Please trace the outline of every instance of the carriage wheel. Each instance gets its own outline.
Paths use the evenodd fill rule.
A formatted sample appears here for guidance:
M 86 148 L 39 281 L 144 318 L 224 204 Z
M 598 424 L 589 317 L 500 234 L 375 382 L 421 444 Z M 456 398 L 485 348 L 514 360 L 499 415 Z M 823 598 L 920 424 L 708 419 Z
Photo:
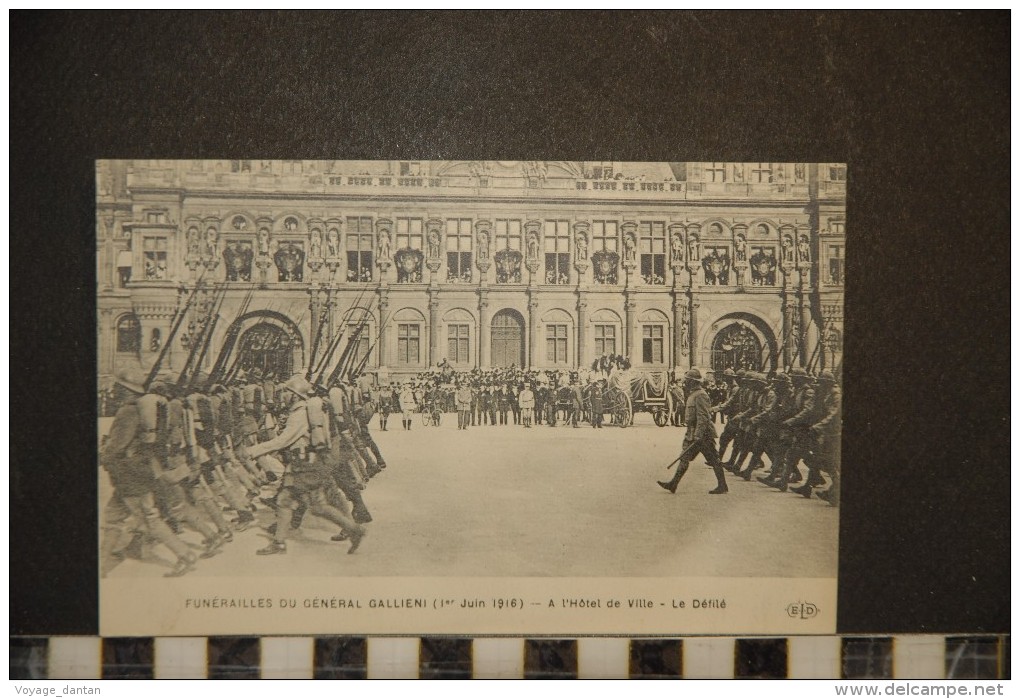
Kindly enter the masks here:
M 625 405 L 614 407 L 613 414 L 614 422 L 621 427 L 629 427 L 631 416 Z
M 660 427 L 664 427 L 668 424 L 669 420 L 669 412 L 664 409 L 656 409 L 653 414 L 653 418 L 656 425 Z
M 421 413 L 422 419 L 422 423 L 424 427 L 430 426 L 431 418 L 429 411 L 425 411 Z

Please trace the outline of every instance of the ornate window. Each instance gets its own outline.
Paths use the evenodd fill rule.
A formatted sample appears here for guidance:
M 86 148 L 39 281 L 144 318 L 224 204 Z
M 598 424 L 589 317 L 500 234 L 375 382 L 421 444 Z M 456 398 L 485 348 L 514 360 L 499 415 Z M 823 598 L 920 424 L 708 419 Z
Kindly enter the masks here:
M 840 165 L 829 166 L 829 181 L 846 181 L 847 175 L 847 170 L 846 166 Z
M 231 173 L 252 172 L 252 160 L 230 160 Z
M 642 361 L 646 364 L 663 364 L 665 360 L 664 357 L 664 328 L 662 324 L 642 325 Z
M 567 348 L 568 326 L 565 324 L 546 324 L 546 360 L 548 364 L 567 364 Z
M 407 248 L 415 250 L 422 250 L 424 241 L 423 234 L 423 223 L 421 218 L 398 218 L 396 221 L 396 249 L 403 249 Z
M 615 354 L 617 349 L 617 337 L 616 326 L 609 324 L 597 324 L 594 326 L 595 334 L 595 354 L 599 356 Z
M 116 329 L 116 351 L 124 353 L 138 353 L 141 348 L 142 335 L 140 322 L 134 314 L 129 314 L 124 316 L 118 321 Z
M 347 281 L 358 282 L 367 282 L 373 280 L 373 223 L 371 217 L 347 217 Z
M 155 280 L 167 280 L 167 238 L 163 236 L 143 237 L 143 265 L 144 279 L 148 281 Z
M 447 228 L 447 239 L 446 243 L 447 257 L 447 282 L 472 282 L 472 219 L 448 219 L 446 224 Z
M 226 240 L 223 254 L 226 270 L 226 281 L 240 281 L 251 282 L 252 264 L 254 256 L 253 243 L 249 240 Z
M 522 246 L 522 222 L 518 219 L 496 219 L 495 224 L 495 250 L 494 257 L 496 265 L 496 284 L 516 284 L 522 282 L 522 273 L 521 268 L 523 259 Z
M 726 172 L 725 163 L 721 163 L 711 162 L 713 163 L 708 163 L 705 169 L 706 175 L 706 181 L 715 183 L 718 182 L 726 182 Z
M 398 364 L 407 365 L 416 365 L 420 364 L 420 347 L 421 325 L 416 323 L 402 323 L 397 326 L 398 333 L 397 354 L 397 360 Z
M 447 357 L 450 362 L 458 364 L 471 363 L 469 337 L 470 339 L 470 325 L 466 324 L 450 324 L 448 327 L 448 350 Z
M 405 176 L 416 177 L 422 175 L 421 165 L 420 161 L 400 161 L 400 176 Z
M 544 227 L 545 249 L 545 284 L 559 284 L 564 285 L 569 283 L 569 267 L 570 263 L 569 240 L 569 222 L 564 220 L 547 220 Z
M 752 286 L 774 286 L 776 282 L 776 275 L 777 261 L 775 246 L 751 246 L 749 262 Z
M 597 220 L 592 222 L 592 248 L 593 276 L 595 284 L 618 284 L 619 245 L 619 226 L 617 221 L 609 221 Z
M 728 246 L 704 246 L 702 264 L 704 272 L 704 281 L 706 285 L 729 285 L 730 261 L 729 250 Z
M 639 224 L 639 240 L 641 275 L 646 284 L 659 285 L 665 285 L 666 253 L 666 234 L 664 222 L 658 221 L 651 222 L 644 221 Z
M 832 285 L 842 285 L 844 278 L 844 245 L 840 244 L 827 244 L 828 268 L 825 282 Z
M 770 183 L 773 181 L 772 168 L 772 163 L 756 163 L 755 167 L 751 167 L 751 182 L 756 183 Z

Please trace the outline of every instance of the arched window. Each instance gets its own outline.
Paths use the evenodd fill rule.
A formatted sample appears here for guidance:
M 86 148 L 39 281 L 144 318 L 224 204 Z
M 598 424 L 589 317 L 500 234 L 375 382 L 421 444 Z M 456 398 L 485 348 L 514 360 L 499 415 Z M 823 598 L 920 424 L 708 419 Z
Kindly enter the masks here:
M 116 330 L 116 346 L 118 352 L 129 353 L 136 353 L 140 351 L 141 343 L 141 327 L 138 318 L 132 313 L 121 318 L 118 322 Z

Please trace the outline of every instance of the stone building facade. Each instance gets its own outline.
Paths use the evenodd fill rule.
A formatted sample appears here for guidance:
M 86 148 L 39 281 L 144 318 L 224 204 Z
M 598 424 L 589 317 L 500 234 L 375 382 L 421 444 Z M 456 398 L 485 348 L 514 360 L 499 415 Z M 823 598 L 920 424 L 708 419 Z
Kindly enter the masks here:
M 827 163 L 641 163 L 540 161 L 98 161 L 97 162 L 98 359 L 101 386 L 123 365 L 149 367 L 162 351 L 166 369 L 180 369 L 206 314 L 218 315 L 205 366 L 212 366 L 226 336 L 237 336 L 238 362 L 283 374 L 307 365 L 315 341 L 368 317 L 358 350 L 382 377 L 401 378 L 446 361 L 456 368 L 518 365 L 542 369 L 587 367 L 604 353 L 627 356 L 637 369 L 842 367 L 846 166 Z M 197 286 L 201 287 L 171 341 L 173 322 Z

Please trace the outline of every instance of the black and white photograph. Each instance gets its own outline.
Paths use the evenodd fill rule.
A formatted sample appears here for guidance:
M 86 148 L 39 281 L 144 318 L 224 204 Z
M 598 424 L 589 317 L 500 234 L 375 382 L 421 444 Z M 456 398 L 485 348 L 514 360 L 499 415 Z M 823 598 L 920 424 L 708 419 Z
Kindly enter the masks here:
M 837 578 L 846 169 L 843 163 L 528 161 L 112 160 L 97 162 L 100 573 L 102 589 L 152 579 L 195 586 L 209 580 L 290 578 L 729 579 L 739 592 L 757 581 Z M 499 601 L 470 598 L 449 604 L 491 606 Z M 525 608 L 538 602 L 513 596 Z

